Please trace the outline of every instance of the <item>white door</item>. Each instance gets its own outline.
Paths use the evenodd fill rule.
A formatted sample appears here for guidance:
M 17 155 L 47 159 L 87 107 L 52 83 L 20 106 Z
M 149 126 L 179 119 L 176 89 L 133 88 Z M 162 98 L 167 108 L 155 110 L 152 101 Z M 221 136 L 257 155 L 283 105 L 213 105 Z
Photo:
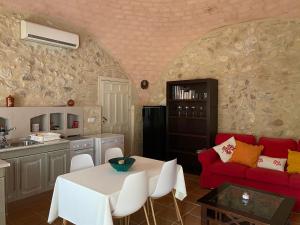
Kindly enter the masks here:
M 131 86 L 129 80 L 123 79 L 112 78 L 104 77 L 99 77 L 99 104 L 102 108 L 102 133 L 113 133 L 124 134 L 125 144 L 125 153 L 130 152 L 130 145 L 131 147 L 130 139 L 131 141 L 130 132 L 130 115 L 131 93 Z

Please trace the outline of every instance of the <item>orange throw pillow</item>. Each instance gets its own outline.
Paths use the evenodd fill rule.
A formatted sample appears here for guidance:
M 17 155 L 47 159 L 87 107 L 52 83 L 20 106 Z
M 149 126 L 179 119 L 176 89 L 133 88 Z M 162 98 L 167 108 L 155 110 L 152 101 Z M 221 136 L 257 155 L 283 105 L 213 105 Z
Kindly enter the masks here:
M 236 142 L 236 148 L 231 157 L 230 162 L 240 163 L 241 164 L 254 168 L 257 166 L 257 162 L 262 150 L 263 150 L 263 146 L 261 144 L 260 146 L 248 144 L 243 142 L 237 141 Z

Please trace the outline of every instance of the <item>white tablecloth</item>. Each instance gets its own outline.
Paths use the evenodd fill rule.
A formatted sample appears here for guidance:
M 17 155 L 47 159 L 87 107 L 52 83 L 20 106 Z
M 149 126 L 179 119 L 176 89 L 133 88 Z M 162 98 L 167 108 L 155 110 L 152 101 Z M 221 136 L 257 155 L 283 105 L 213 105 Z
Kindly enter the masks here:
M 128 172 L 116 172 L 109 164 L 105 164 L 91 168 L 59 176 L 56 181 L 54 190 L 48 219 L 48 223 L 52 223 L 57 217 L 63 218 L 77 225 L 113 225 L 111 212 L 114 208 L 116 204 L 118 196 L 125 178 L 129 175 L 141 171 L 146 171 L 149 181 L 149 194 L 153 193 L 155 189 L 161 168 L 164 162 L 147 158 L 136 156 L 133 157 L 137 160 Z M 175 187 L 176 191 L 175 195 L 177 199 L 182 200 L 187 196 L 183 170 L 179 164 L 176 171 L 178 171 L 177 180 Z

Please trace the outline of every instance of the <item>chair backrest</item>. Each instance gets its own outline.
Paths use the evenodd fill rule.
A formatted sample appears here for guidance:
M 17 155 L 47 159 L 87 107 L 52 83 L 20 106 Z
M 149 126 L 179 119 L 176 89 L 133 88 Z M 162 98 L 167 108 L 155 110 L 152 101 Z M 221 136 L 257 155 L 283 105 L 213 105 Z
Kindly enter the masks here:
M 119 157 L 123 157 L 123 153 L 121 148 L 116 147 L 114 148 L 110 148 L 105 151 L 105 163 L 107 163 L 110 159 Z
M 126 177 L 121 190 L 119 194 L 115 209 L 112 213 L 115 216 L 120 217 L 127 216 L 139 210 L 145 203 L 148 197 L 148 182 L 145 170 L 128 176 Z
M 93 167 L 94 167 L 93 159 L 92 159 L 91 155 L 87 154 L 79 154 L 81 155 L 77 155 L 73 157 L 72 157 L 71 161 L 70 172 L 72 172 L 88 168 Z
M 171 192 L 175 185 L 177 180 L 177 159 L 175 159 L 164 163 L 161 170 L 155 190 L 150 196 L 154 198 L 158 198 L 166 195 Z

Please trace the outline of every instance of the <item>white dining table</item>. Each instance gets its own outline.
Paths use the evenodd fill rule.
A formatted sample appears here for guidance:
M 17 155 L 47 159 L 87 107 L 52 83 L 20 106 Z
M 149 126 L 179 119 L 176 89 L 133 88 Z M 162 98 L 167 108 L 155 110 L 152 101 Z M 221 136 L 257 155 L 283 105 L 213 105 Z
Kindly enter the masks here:
M 48 219 L 48 224 L 54 222 L 56 218 L 60 217 L 77 225 L 113 225 L 112 214 L 118 198 L 118 195 L 125 179 L 129 175 L 141 171 L 146 171 L 149 185 L 149 195 L 153 193 L 155 189 L 162 166 L 164 162 L 162 161 L 137 156 L 133 156 L 136 160 L 132 167 L 126 172 L 118 172 L 112 168 L 110 164 L 103 164 L 95 167 L 74 172 L 62 175 L 57 178 L 54 189 Z M 182 167 L 178 164 L 177 169 L 177 181 L 174 189 L 176 190 L 175 197 L 180 200 L 183 200 L 187 195 L 183 171 Z

